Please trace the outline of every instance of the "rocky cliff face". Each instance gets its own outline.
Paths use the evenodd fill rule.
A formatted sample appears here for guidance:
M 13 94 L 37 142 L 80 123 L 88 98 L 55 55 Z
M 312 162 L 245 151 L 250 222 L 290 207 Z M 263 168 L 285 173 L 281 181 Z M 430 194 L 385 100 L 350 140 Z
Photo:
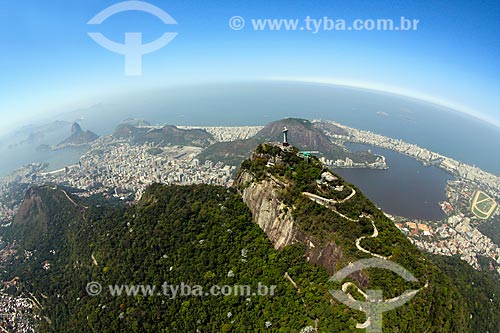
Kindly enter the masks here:
M 287 185 L 272 177 L 272 176 L 261 181 L 257 182 L 251 173 L 243 170 L 237 177 L 236 184 L 240 185 L 242 198 L 252 212 L 253 220 L 266 234 L 273 244 L 276 249 L 281 249 L 288 245 L 299 243 L 303 243 L 306 248 L 305 255 L 308 261 L 325 267 L 330 274 L 335 273 L 337 263 L 343 257 L 342 249 L 332 242 L 321 244 L 310 236 L 299 230 L 292 215 L 293 207 L 287 207 L 279 198 L 279 193 L 280 189 Z M 367 278 L 362 273 L 354 277 L 363 287 L 368 283 Z
M 42 199 L 39 188 L 34 187 L 29 189 L 26 193 L 22 203 L 18 210 L 17 214 L 14 218 L 14 225 L 19 226 L 26 225 L 32 223 L 38 223 L 41 229 L 45 232 L 47 231 L 47 221 L 46 206 Z
M 26 248 L 35 249 L 39 249 L 40 244 L 48 244 L 50 239 L 55 244 L 62 245 L 66 236 L 65 232 L 72 223 L 81 221 L 82 211 L 81 209 L 62 188 L 55 186 L 46 186 L 39 187 L 35 186 L 29 189 L 26 193 L 22 203 L 13 221 L 12 228 L 7 231 L 12 239 L 21 240 Z
M 278 192 L 275 190 L 282 185 L 270 179 L 259 182 L 254 182 L 253 176 L 248 172 L 242 172 L 239 176 L 237 182 L 240 184 L 247 184 L 241 194 L 245 202 L 252 212 L 254 222 L 258 224 L 262 230 L 266 233 L 276 249 L 280 249 L 297 241 L 298 232 L 294 226 L 294 221 L 290 211 L 278 198 Z

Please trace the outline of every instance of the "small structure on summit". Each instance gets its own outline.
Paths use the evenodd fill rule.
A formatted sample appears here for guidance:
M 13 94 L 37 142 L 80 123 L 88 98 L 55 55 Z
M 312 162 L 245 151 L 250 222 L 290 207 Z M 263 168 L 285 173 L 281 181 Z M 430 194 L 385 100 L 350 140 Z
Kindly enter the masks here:
M 283 146 L 285 147 L 289 146 L 288 139 L 288 129 L 285 127 L 284 126 L 283 133 Z

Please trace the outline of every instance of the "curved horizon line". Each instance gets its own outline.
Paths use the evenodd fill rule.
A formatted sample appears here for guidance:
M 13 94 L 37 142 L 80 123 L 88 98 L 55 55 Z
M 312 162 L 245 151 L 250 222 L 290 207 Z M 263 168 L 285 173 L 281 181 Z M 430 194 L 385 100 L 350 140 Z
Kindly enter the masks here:
M 270 77 L 265 80 L 281 82 L 309 83 L 334 86 L 352 88 L 363 89 L 380 93 L 386 93 L 398 96 L 415 99 L 421 101 L 444 107 L 452 111 L 464 114 L 493 126 L 500 128 L 500 120 L 491 117 L 480 112 L 474 111 L 466 107 L 457 105 L 447 101 L 442 100 L 433 96 L 420 93 L 416 93 L 405 89 L 383 85 L 378 85 L 374 83 L 349 80 L 339 80 L 327 78 L 315 77 Z
M 457 105 L 426 94 L 417 93 L 401 88 L 373 83 L 374 82 L 366 82 L 343 79 L 336 79 L 317 77 L 277 77 L 255 77 L 244 80 L 223 80 L 219 83 L 229 82 L 266 81 L 312 84 L 325 85 L 349 88 L 361 89 L 379 93 L 391 94 L 396 96 L 415 99 L 424 102 L 433 104 L 437 106 L 446 108 L 453 112 L 469 116 L 490 126 L 500 129 L 500 119 L 493 118 L 480 112 L 474 111 L 466 107 Z M 22 121 L 18 119 L 12 119 L 12 121 L 4 122 L 4 127 L 0 126 L 0 136 L 6 135 L 10 132 L 9 129 L 16 128 L 26 124 L 24 116 Z M 194 82 L 186 82 L 181 85 L 190 85 Z M 197 82 L 201 84 L 206 84 L 210 82 Z M 178 84 L 168 85 L 171 86 L 177 86 Z M 87 106 L 80 106 L 81 109 Z

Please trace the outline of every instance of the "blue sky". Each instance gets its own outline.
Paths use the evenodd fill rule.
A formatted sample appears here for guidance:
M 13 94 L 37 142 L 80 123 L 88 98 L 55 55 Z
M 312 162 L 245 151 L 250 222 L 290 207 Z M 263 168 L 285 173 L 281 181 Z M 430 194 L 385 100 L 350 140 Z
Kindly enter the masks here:
M 115 15 L 99 26 L 90 26 L 86 23 L 101 10 L 120 1 L 72 0 L 28 0 L 22 1 L 0 0 L 0 71 L 0 116 L 2 120 L 0 130 L 51 112 L 69 111 L 101 102 L 107 96 L 134 90 L 189 83 L 275 79 L 344 84 L 396 92 L 445 104 L 500 124 L 500 1 L 375 1 L 371 0 L 353 1 L 320 0 L 310 1 L 294 1 L 184 0 L 148 1 L 169 13 L 179 24 L 166 26 L 158 19 L 148 13 L 130 12 Z M 251 18 L 306 18 L 319 18 L 325 17 L 344 20 L 388 18 L 398 20 L 402 16 L 420 20 L 419 30 L 402 32 L 372 31 L 321 31 L 316 34 L 306 31 L 252 31 L 250 22 Z M 143 75 L 139 77 L 124 77 L 124 57 L 105 50 L 88 37 L 87 32 L 101 32 L 112 40 L 123 42 L 125 32 L 142 32 L 146 41 L 152 41 L 168 31 L 179 33 L 175 40 L 164 48 L 143 58 Z M 230 30 L 228 20 L 236 14 L 245 18 L 248 24 L 240 31 Z

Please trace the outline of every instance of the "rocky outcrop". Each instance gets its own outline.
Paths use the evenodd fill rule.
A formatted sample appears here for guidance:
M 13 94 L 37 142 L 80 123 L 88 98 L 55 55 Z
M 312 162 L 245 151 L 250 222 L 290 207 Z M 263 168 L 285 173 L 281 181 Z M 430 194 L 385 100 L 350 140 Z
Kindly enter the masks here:
M 87 145 L 93 142 L 99 138 L 98 135 L 88 130 L 87 131 L 83 131 L 80 125 L 75 122 L 72 126 L 71 130 L 71 134 L 68 138 L 51 149 L 55 150 L 62 149 L 68 147 L 74 147 Z
M 257 183 L 253 181 L 253 176 L 247 172 L 242 172 L 239 176 L 237 182 L 241 184 L 245 184 L 244 188 L 241 194 L 245 202 L 252 212 L 254 222 L 258 224 L 274 245 L 275 249 L 281 249 L 287 245 L 294 243 L 297 237 L 297 231 L 294 225 L 294 221 L 291 215 L 291 210 L 278 199 L 278 191 L 275 190 L 281 186 L 283 186 L 270 178 Z
M 293 207 L 289 207 L 282 202 L 279 197 L 279 193 L 282 188 L 288 185 L 271 176 L 267 177 L 263 180 L 257 182 L 252 174 L 246 170 L 242 170 L 236 179 L 236 183 L 239 187 L 243 200 L 252 212 L 253 220 L 266 234 L 276 249 L 281 249 L 288 245 L 296 243 L 303 243 L 305 246 L 305 256 L 309 262 L 324 266 L 331 275 L 337 270 L 336 265 L 343 257 L 342 249 L 333 242 L 321 243 L 312 237 L 302 232 L 297 226 L 292 214 Z M 361 286 L 365 286 L 367 282 L 366 276 L 362 274 L 356 274 L 359 276 L 352 276 Z
M 47 222 L 46 206 L 42 199 L 39 188 L 34 187 L 27 190 L 25 195 L 23 201 L 16 214 L 13 221 L 15 226 L 18 226 L 36 223 L 40 224 L 40 229 L 46 232 L 47 230 Z
M 59 246 L 64 246 L 61 240 L 66 238 L 66 231 L 71 223 L 79 223 L 82 219 L 82 210 L 62 188 L 55 186 L 50 186 L 47 185 L 39 187 L 35 186 L 27 190 L 23 200 L 14 218 L 13 223 L 11 228 L 6 230 L 12 239 L 21 240 L 24 248 L 37 249 L 39 245 L 50 240 Z

